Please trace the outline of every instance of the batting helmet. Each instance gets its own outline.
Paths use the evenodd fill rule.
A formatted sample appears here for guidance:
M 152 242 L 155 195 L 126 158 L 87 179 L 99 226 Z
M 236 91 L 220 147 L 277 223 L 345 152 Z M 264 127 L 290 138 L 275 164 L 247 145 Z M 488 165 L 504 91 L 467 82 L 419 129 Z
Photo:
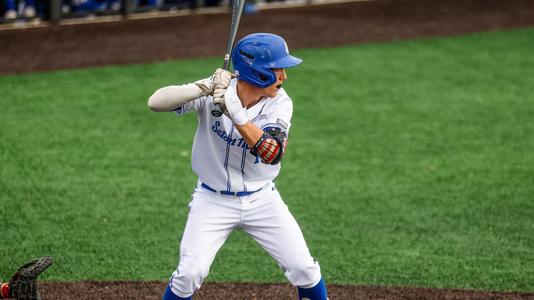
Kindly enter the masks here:
M 287 45 L 284 39 L 278 35 L 267 33 L 257 33 L 248 35 L 239 41 L 232 51 L 233 70 L 236 74 L 238 79 L 243 80 L 258 87 L 263 88 L 268 87 L 277 81 L 275 72 L 271 69 L 278 68 L 287 68 L 296 66 L 302 62 L 302 59 L 290 55 Z

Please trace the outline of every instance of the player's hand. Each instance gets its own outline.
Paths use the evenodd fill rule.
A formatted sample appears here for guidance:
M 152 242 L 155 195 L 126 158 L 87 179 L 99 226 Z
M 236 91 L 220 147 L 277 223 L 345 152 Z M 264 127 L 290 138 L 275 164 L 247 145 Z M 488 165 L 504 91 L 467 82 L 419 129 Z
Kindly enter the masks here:
M 217 87 L 226 88 L 230 83 L 231 79 L 236 76 L 229 71 L 218 68 L 211 77 L 194 82 L 202 91 L 202 96 L 212 95 L 214 91 Z
M 215 85 L 215 87 L 220 87 L 225 88 L 229 86 L 231 79 L 235 77 L 235 75 L 228 71 L 220 68 L 218 68 L 214 73 L 211 78 L 212 81 Z
M 223 113 L 231 119 L 234 124 L 241 126 L 246 125 L 249 121 L 246 109 L 242 105 L 240 100 L 237 94 L 235 87 L 229 86 L 225 88 L 216 88 L 213 94 L 214 100 L 213 99 L 214 104 L 220 104 L 223 109 Z
M 224 95 L 226 92 L 227 87 L 216 87 L 213 93 L 213 102 L 215 106 L 221 108 L 221 111 L 226 115 L 229 117 L 228 111 L 225 106 L 224 99 Z

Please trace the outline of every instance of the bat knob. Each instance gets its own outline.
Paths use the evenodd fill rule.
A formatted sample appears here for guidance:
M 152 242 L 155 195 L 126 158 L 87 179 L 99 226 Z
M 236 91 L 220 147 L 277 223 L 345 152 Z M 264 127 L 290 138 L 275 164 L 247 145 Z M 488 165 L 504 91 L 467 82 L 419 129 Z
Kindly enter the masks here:
M 223 105 L 220 103 L 215 103 L 214 106 L 215 106 L 211 113 L 214 117 L 221 117 L 223 114 Z

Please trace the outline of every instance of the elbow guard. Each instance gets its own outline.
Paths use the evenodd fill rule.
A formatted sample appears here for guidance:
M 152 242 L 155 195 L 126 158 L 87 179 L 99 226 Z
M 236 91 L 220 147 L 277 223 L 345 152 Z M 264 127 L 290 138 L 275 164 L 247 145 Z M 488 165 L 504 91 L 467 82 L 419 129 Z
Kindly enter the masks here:
M 287 143 L 287 136 L 285 132 L 281 129 L 276 127 L 269 127 L 264 129 L 264 132 L 262 136 L 251 149 L 250 152 L 254 155 L 259 157 L 263 163 L 270 164 L 274 165 L 279 163 L 282 159 L 284 154 Z

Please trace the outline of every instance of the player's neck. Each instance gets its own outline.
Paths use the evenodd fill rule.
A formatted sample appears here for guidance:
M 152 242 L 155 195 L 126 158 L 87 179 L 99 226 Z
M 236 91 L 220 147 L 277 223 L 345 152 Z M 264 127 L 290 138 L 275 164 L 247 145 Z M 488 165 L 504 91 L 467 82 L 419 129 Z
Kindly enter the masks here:
M 239 80 L 237 84 L 237 94 L 241 102 L 244 107 L 249 108 L 253 106 L 260 101 L 264 95 L 263 95 L 261 90 L 245 81 Z

